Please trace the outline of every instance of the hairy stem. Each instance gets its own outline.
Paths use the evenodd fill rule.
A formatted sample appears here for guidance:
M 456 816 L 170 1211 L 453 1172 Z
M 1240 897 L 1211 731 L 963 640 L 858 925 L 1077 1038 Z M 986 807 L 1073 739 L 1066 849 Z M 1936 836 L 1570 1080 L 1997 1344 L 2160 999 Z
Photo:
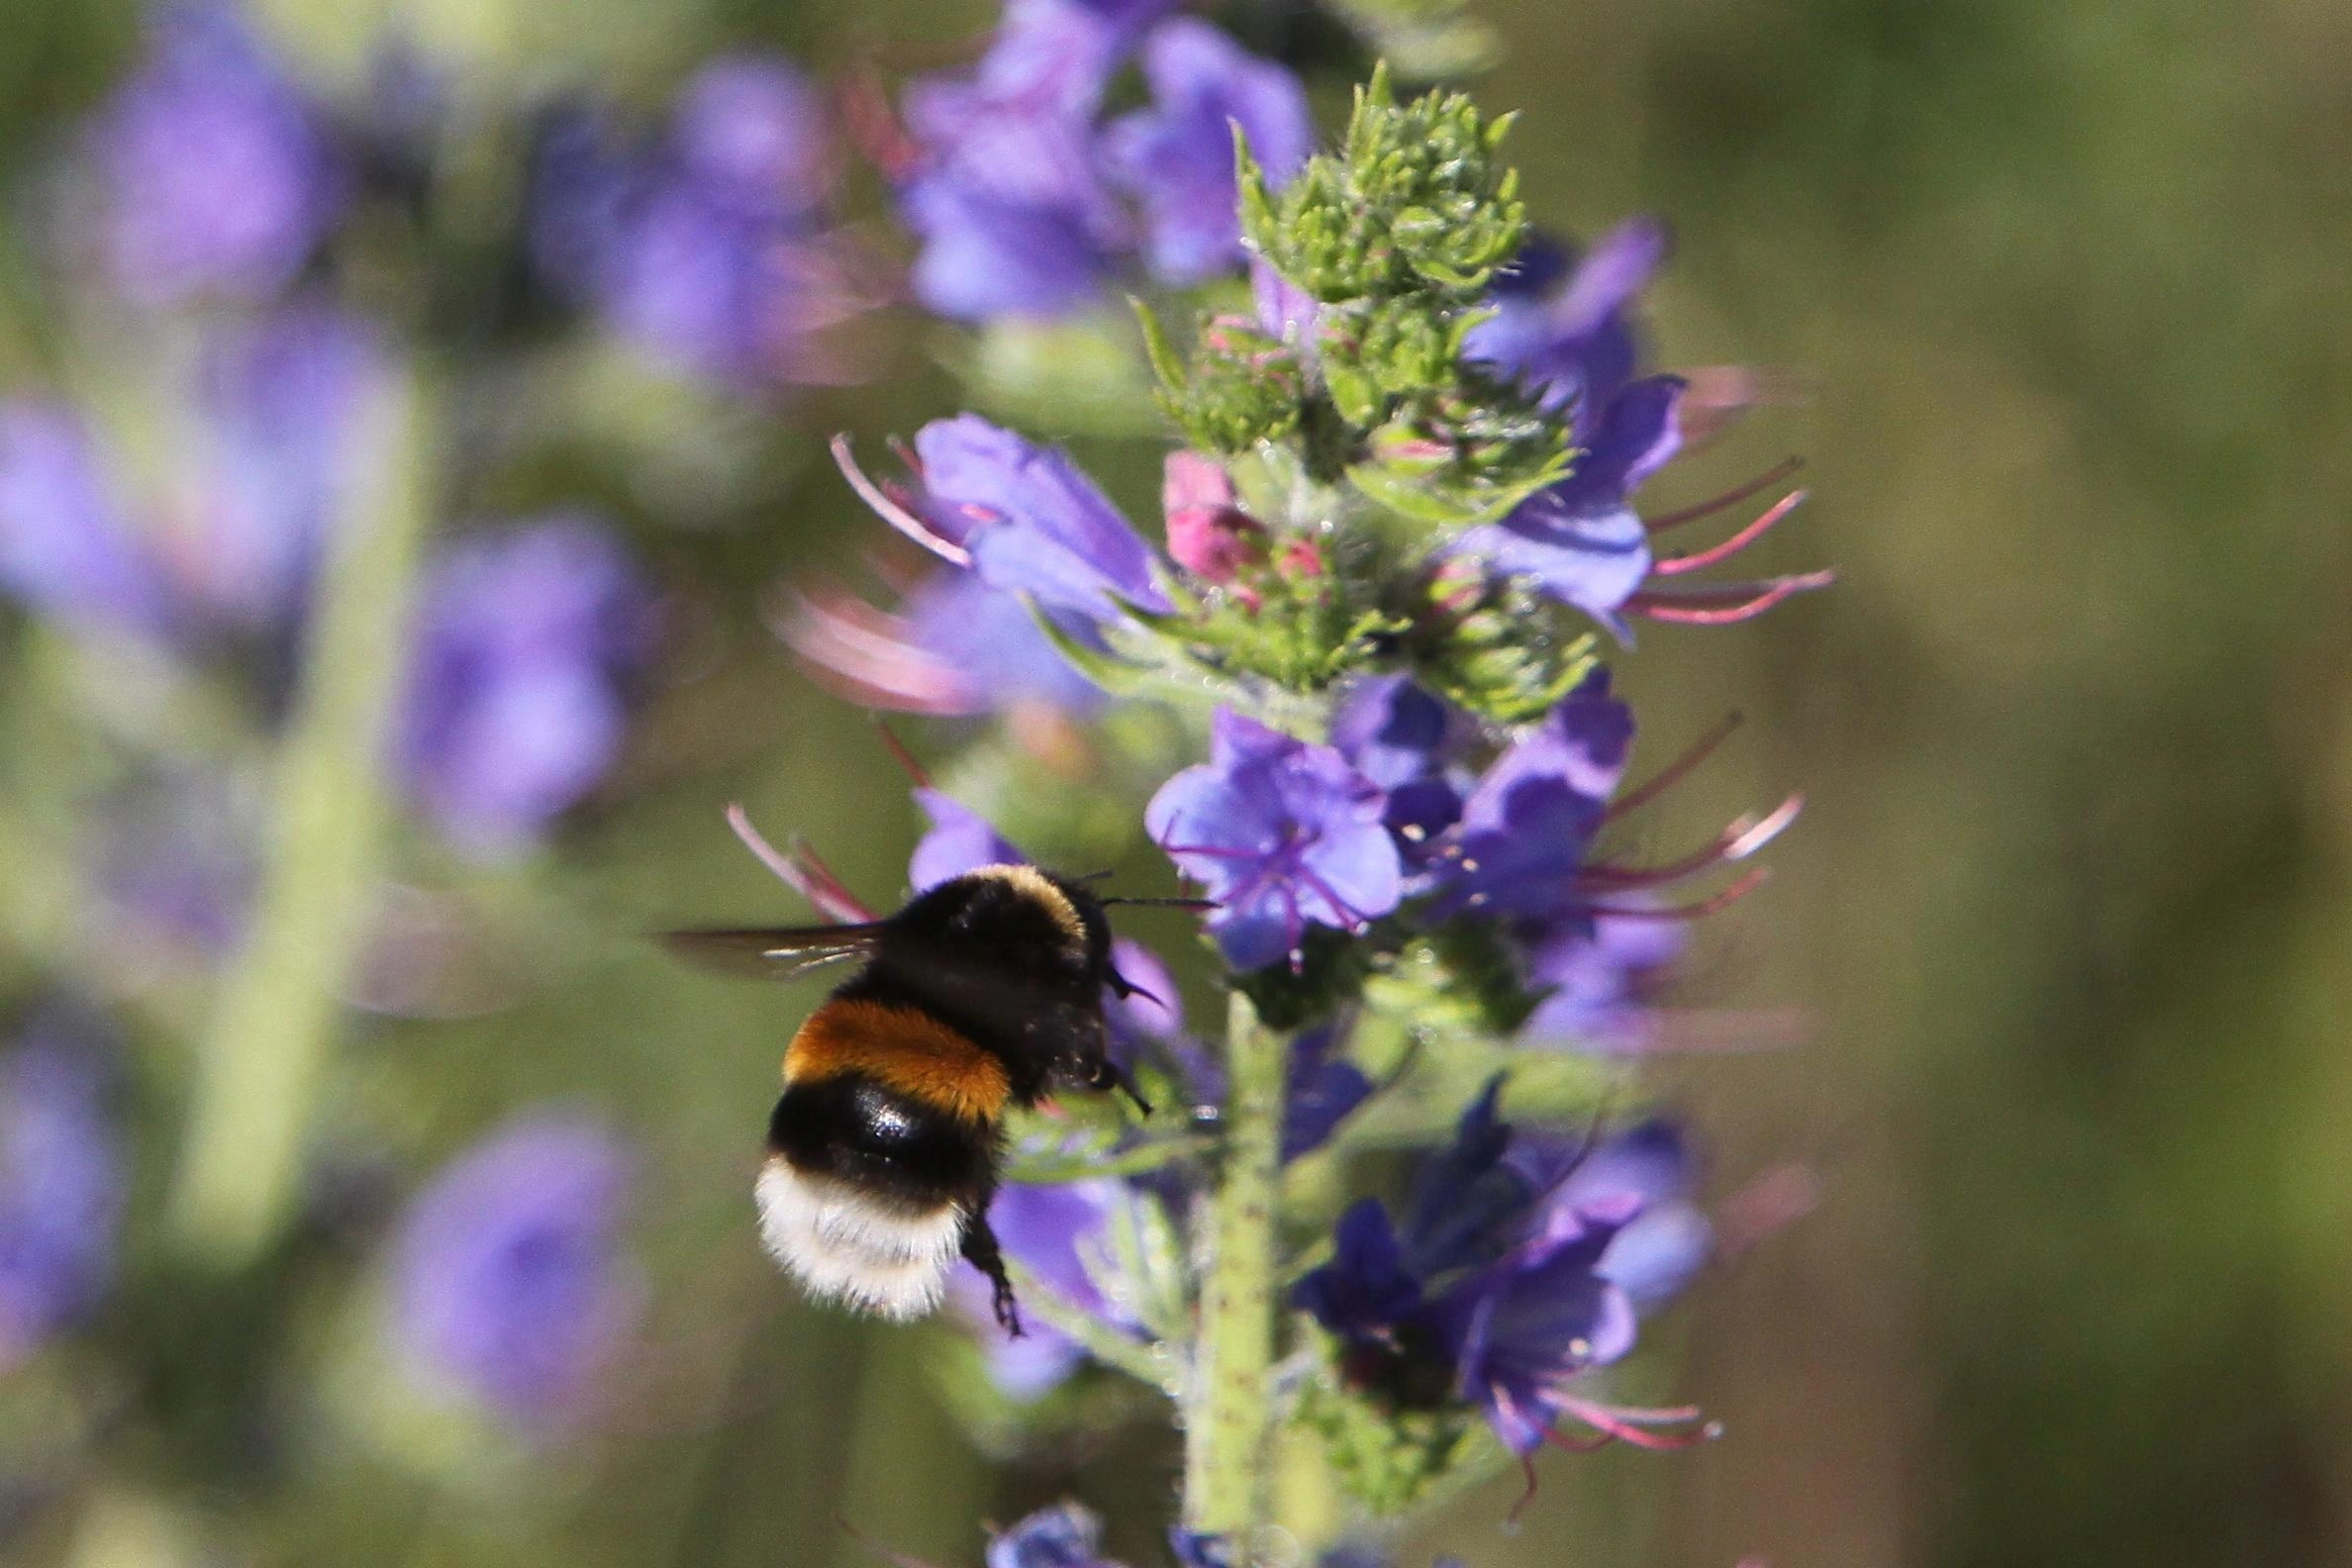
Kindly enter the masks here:
M 1230 998 L 1227 1036 L 1228 1093 L 1224 1113 L 1225 1154 L 1211 1206 L 1195 1375 L 1187 1409 L 1184 1521 L 1188 1529 L 1225 1534 L 1246 1533 L 1265 1520 L 1268 1431 L 1274 1403 L 1269 1379 L 1275 1340 L 1276 1204 L 1285 1087 L 1285 1041 L 1260 1024 L 1248 1000 L 1236 991 Z
M 406 372 L 386 375 L 361 416 L 349 447 L 369 460 L 352 485 L 316 592 L 299 689 L 276 764 L 273 822 L 262 886 L 243 952 L 223 980 L 201 1046 L 169 1218 L 179 1243 L 216 1266 L 235 1267 L 250 1260 L 276 1236 L 298 1196 L 306 1138 L 339 1025 L 338 995 L 355 960 L 390 807 L 385 762 L 389 729 L 401 684 L 417 567 L 432 509 L 427 399 Z

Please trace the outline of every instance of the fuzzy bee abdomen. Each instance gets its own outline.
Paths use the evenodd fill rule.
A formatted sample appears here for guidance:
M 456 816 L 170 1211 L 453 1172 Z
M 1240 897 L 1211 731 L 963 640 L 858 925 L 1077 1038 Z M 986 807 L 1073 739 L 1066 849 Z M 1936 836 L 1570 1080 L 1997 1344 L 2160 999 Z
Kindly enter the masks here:
M 912 1009 L 859 1000 L 834 1000 L 822 1007 L 797 1033 L 785 1057 L 786 1090 L 775 1106 L 768 1131 L 769 1157 L 756 1188 L 767 1249 L 813 1294 L 900 1320 L 934 1310 L 970 1228 L 983 1218 L 992 1189 L 998 1124 L 1011 1093 L 1003 1063 L 949 1028 Z

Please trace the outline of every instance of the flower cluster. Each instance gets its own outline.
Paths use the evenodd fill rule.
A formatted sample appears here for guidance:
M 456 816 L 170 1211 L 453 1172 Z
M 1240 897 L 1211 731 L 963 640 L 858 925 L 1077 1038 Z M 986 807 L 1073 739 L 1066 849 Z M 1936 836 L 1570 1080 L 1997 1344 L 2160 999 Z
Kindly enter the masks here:
M 840 381 L 858 373 L 839 332 L 875 302 L 833 219 L 834 154 L 821 88 L 788 59 L 744 54 L 708 64 L 682 87 L 666 130 L 648 146 L 635 146 L 609 116 L 579 111 L 560 116 L 543 134 L 535 170 L 531 244 L 537 262 L 560 289 L 591 306 L 616 333 L 667 363 L 716 383 L 750 390 Z
M 1696 587 L 1671 581 L 1755 543 L 1798 503 L 1791 494 L 1712 548 L 1661 556 L 1652 538 L 1779 482 L 1782 469 L 1683 513 L 1644 514 L 1636 493 L 1736 412 L 1735 377 L 1647 370 L 1633 307 L 1666 251 L 1656 224 L 1631 222 L 1580 252 L 1531 230 L 1502 148 L 1507 126 L 1454 93 L 1400 100 L 1378 74 L 1335 148 L 1316 153 L 1273 109 L 1276 80 L 1199 25 L 1150 8 L 1015 1 L 979 67 L 916 87 L 892 154 L 926 302 L 946 316 L 1049 315 L 1086 306 L 1129 246 L 1171 287 L 1250 267 L 1250 294 L 1219 281 L 1186 328 L 1141 315 L 1161 408 L 1186 441 L 1163 457 L 1157 541 L 1065 452 L 969 413 L 924 425 L 881 475 L 834 442 L 843 477 L 899 537 L 888 609 L 831 583 L 806 587 L 781 630 L 814 676 L 856 702 L 930 715 L 1003 718 L 917 798 L 931 821 L 910 872 L 919 889 L 976 865 L 1155 847 L 1195 890 L 1231 1017 L 1222 1047 L 1194 1035 L 1179 1006 L 1105 997 L 1113 1044 L 1155 1099 L 1193 1108 L 1190 1127 L 1130 1124 L 1077 1105 L 1016 1126 L 991 1220 L 1044 1329 L 1003 1341 L 975 1277 L 963 1311 L 1000 1392 L 1047 1423 L 1090 1362 L 1128 1372 L 1184 1403 L 1190 1455 L 1180 1556 L 1209 1563 L 1264 1514 L 1234 1437 L 1285 1421 L 1321 1438 L 1328 1473 L 1373 1517 L 1392 1517 L 1486 1458 L 1615 1441 L 1667 1449 L 1714 1431 L 1696 1408 L 1623 1405 L 1611 1374 L 1715 1250 L 1687 1134 L 1622 1069 L 1669 1039 L 1653 1000 L 1671 986 L 1692 926 L 1758 886 L 1748 861 L 1796 818 L 1797 798 L 1661 862 L 1619 854 L 1612 825 L 1655 802 L 1725 737 L 1722 729 L 1631 783 L 1636 723 L 1602 654 L 1633 622 L 1735 623 L 1827 578 L 1816 572 Z M 1092 1518 L 1062 1509 L 1000 1536 L 991 1557 L 1099 1561 Z M 1137 51 L 1155 106 L 1099 127 L 1103 82 Z M 1360 1194 L 1382 1167 L 1365 1152 L 1434 1143 L 1402 1195 Z M 1139 801 L 1121 832 L 1075 807 L 1072 778 Z M 1287 1278 L 1294 1350 L 1249 1308 Z M 822 869 L 804 855 L 774 858 L 834 919 Z M 1175 995 L 1158 959 L 1128 944 L 1119 964 Z M 1133 167 L 1145 222 L 1111 198 Z
M 1688 1199 L 1693 1180 L 1681 1134 L 1668 1123 L 1651 1122 L 1585 1148 L 1557 1138 L 1519 1138 L 1498 1116 L 1498 1080 L 1468 1108 L 1451 1145 L 1430 1159 L 1417 1178 L 1401 1226 L 1376 1198 L 1360 1201 L 1336 1225 L 1334 1257 L 1302 1280 L 1293 1298 L 1333 1340 L 1332 1354 L 1344 1382 L 1395 1409 L 1437 1409 L 1458 1398 L 1474 1404 L 1511 1450 L 1524 1457 L 1544 1442 L 1574 1445 L 1558 1428 L 1563 1418 L 1643 1446 L 1680 1442 L 1652 1427 L 1696 1421 L 1696 1410 L 1632 1411 L 1609 1406 L 1579 1392 L 1588 1374 L 1622 1359 L 1634 1346 L 1638 1316 L 1671 1301 L 1706 1259 L 1710 1229 Z
M 1235 201 L 1232 126 L 1239 125 L 1257 147 L 1269 178 L 1279 183 L 1304 163 L 1313 138 L 1304 92 L 1286 68 L 1250 54 L 1209 22 L 1176 15 L 1160 0 L 1013 0 L 986 51 L 971 68 L 911 83 L 883 153 L 906 225 L 920 244 L 911 285 L 927 308 L 954 320 L 1054 319 L 1098 305 L 1123 267 L 1137 260 L 1163 284 L 1188 287 L 1235 270 L 1242 258 Z M 1130 58 L 1138 62 L 1150 101 L 1107 122 L 1101 115 L 1107 91 Z

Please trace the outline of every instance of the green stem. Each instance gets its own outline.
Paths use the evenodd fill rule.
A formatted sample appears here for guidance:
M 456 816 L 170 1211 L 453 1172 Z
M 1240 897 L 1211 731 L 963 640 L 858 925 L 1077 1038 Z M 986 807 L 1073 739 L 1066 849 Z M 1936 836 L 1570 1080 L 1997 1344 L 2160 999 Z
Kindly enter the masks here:
M 232 1268 L 252 1260 L 278 1233 L 298 1194 L 306 1138 L 339 1025 L 338 995 L 355 963 L 369 893 L 376 883 L 390 805 L 385 765 L 391 721 L 403 676 L 415 579 L 432 507 L 429 400 L 412 376 L 389 373 L 356 422 L 349 449 L 364 455 L 318 585 L 299 688 L 276 765 L 272 840 L 246 945 L 223 980 L 201 1047 L 168 1220 L 181 1245 L 215 1265 Z
M 1261 1026 L 1248 1000 L 1236 991 L 1230 999 L 1226 1056 L 1229 1085 L 1224 1120 L 1225 1153 L 1210 1214 L 1195 1377 L 1187 1406 L 1184 1521 L 1191 1530 L 1245 1535 L 1265 1521 L 1268 1437 L 1273 1405 L 1269 1379 L 1275 1340 L 1276 1205 L 1285 1087 L 1285 1041 Z

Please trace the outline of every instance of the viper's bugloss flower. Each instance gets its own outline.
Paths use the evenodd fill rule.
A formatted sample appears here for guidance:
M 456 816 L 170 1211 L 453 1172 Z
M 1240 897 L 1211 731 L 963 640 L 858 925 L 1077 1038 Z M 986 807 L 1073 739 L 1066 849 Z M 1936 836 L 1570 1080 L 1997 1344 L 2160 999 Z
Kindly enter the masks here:
M 1520 1136 L 1498 1116 L 1499 1078 L 1466 1110 L 1452 1141 L 1417 1173 L 1401 1225 L 1375 1198 L 1356 1203 L 1337 1223 L 1332 1258 L 1301 1280 L 1292 1299 L 1337 1341 L 1341 1370 L 1350 1381 L 1407 1407 L 1427 1407 L 1458 1396 L 1478 1405 L 1517 1452 L 1527 1453 L 1565 1411 L 1616 1435 L 1620 1413 L 1571 1394 L 1568 1386 L 1584 1372 L 1620 1358 L 1633 1343 L 1638 1315 L 1677 1294 L 1708 1255 L 1711 1232 L 1691 1202 L 1689 1158 L 1680 1133 L 1664 1122 L 1646 1124 L 1591 1146 Z
M 1029 857 L 1003 837 L 984 817 L 939 791 L 920 786 L 914 796 L 932 825 L 919 840 L 910 857 L 909 883 L 919 894 L 947 880 L 988 864 L 1029 864 Z
M 1374 1085 L 1361 1069 L 1340 1054 L 1345 1034 L 1335 1026 L 1323 1026 L 1304 1032 L 1291 1042 L 1279 1158 L 1286 1163 L 1312 1153 L 1328 1141 L 1340 1125 L 1374 1093 Z
M 1040 446 L 972 414 L 927 424 L 914 442 L 920 487 L 909 508 L 868 484 L 869 497 L 897 527 L 921 529 L 928 543 L 967 563 L 985 584 L 1008 595 L 1027 595 L 1044 609 L 1097 623 L 1117 618 L 1122 601 L 1156 611 L 1170 607 L 1156 580 L 1152 552 L 1122 514 L 1060 448 Z
M 1004 1183 L 993 1198 L 988 1217 L 1005 1256 L 1029 1271 L 1062 1305 L 1113 1326 L 1123 1325 L 1124 1318 L 1097 1284 L 1084 1259 L 1103 1244 L 1105 1229 L 1128 1199 L 1121 1182 L 1103 1180 L 1054 1184 Z M 1007 1395 L 1022 1402 L 1037 1399 L 1074 1373 L 1086 1355 L 1074 1340 L 1032 1315 L 1025 1320 L 1023 1336 L 1013 1339 L 995 1326 L 991 1285 L 974 1270 L 960 1269 L 950 1279 L 950 1298 L 980 1333 L 985 1362 L 993 1382 Z
M 542 1114 L 512 1122 L 448 1165 L 416 1200 L 402 1222 L 391 1255 L 391 1330 L 402 1353 L 430 1378 L 458 1388 L 521 1425 L 543 1426 L 579 1413 L 591 1394 L 596 1373 L 632 1321 L 637 1297 L 616 1253 L 629 1165 L 621 1144 L 601 1126 Z
M 158 633 L 171 621 L 171 595 L 144 540 L 127 520 L 101 466 L 100 455 L 85 426 L 68 411 L 43 403 L 16 403 L 0 409 L 0 586 L 38 611 L 82 629 Z
M 157 19 L 147 62 L 99 112 L 89 134 L 100 188 L 99 247 L 108 279 L 125 297 L 142 306 L 164 306 L 209 293 L 257 301 L 293 281 L 336 218 L 348 180 L 315 111 L 285 69 L 232 6 L 204 3 L 174 7 Z
M 1148 222 L 1145 254 L 1156 277 L 1173 285 L 1189 285 L 1228 271 L 1241 259 L 1233 128 L 1241 129 L 1271 190 L 1287 184 L 1312 150 L 1314 132 L 1302 86 L 1288 69 L 1248 53 L 1216 27 L 1194 18 L 1176 18 L 1154 29 L 1141 48 L 1142 70 L 1153 97 L 1152 105 L 1112 123 L 1104 134 L 1104 154 L 1116 180 L 1140 201 Z
M 1074 1502 L 1066 1502 L 1033 1513 L 992 1538 L 984 1556 L 988 1568 L 1121 1568 L 1116 1562 L 1101 1555 L 1102 1520 L 1095 1513 Z
M 217 334 L 207 345 L 195 390 L 191 460 L 183 477 L 182 512 L 198 520 L 193 536 L 164 543 L 174 577 L 209 617 L 256 629 L 280 629 L 295 621 L 303 607 L 334 528 L 348 515 L 351 488 L 363 455 L 357 448 L 361 411 L 385 372 L 375 335 L 365 323 L 339 311 L 306 303 Z
M 1675 375 L 1637 375 L 1642 349 L 1631 319 L 1632 302 L 1665 258 L 1668 241 L 1661 225 L 1639 218 L 1612 231 L 1581 255 L 1550 240 L 1533 240 L 1490 291 L 1492 318 L 1471 329 L 1465 356 L 1528 388 L 1544 408 L 1568 418 L 1578 454 L 1569 478 L 1522 503 L 1501 522 L 1469 529 L 1448 547 L 1458 557 L 1479 559 L 1496 572 L 1532 581 L 1546 594 L 1593 617 L 1622 639 L 1629 637 L 1625 614 L 1700 624 L 1743 620 L 1793 594 L 1828 583 L 1822 572 L 1668 591 L 1652 583 L 1722 561 L 1760 538 L 1804 498 L 1797 491 L 1721 543 L 1686 556 L 1657 558 L 1651 536 L 1733 503 L 1780 474 L 1679 514 L 1643 519 L 1632 500 L 1639 487 L 1683 450 L 1687 381 Z
M 452 839 L 471 850 L 492 855 L 518 848 L 600 781 L 618 753 L 627 715 L 620 680 L 645 650 L 646 600 L 633 569 L 611 538 L 585 520 L 562 516 L 458 546 L 436 565 L 425 588 L 398 742 L 400 768 L 409 788 Z
M 923 245 L 911 278 L 917 297 L 933 313 L 961 320 L 1062 316 L 1097 300 L 1115 254 L 1127 245 L 1127 221 L 1102 175 L 1093 119 L 1111 72 L 1131 47 L 1143 7 L 1098 7 L 1075 0 L 1012 0 L 990 48 L 970 72 L 935 75 L 909 85 L 901 108 L 918 151 L 901 178 L 901 217 Z
M 1630 709 L 1611 695 L 1609 671 L 1602 667 L 1487 767 L 1462 804 L 1461 817 L 1429 859 L 1423 878 L 1430 914 L 1439 917 L 1472 911 L 1523 920 L 1554 919 L 1577 909 L 1577 875 L 1624 767 L 1634 729 Z
M 89 1312 L 102 1296 L 111 1274 L 124 1186 L 117 1135 L 102 1104 L 102 1079 L 87 1047 L 69 1037 L 62 1025 L 38 1023 L 0 1062 L 0 1373 L 9 1370 Z
M 709 63 L 686 84 L 660 145 L 637 153 L 597 118 L 577 114 L 553 125 L 540 148 L 535 180 L 534 247 L 542 268 L 561 285 L 593 304 L 616 333 L 656 358 L 717 382 L 743 388 L 840 381 L 852 368 L 824 336 L 871 305 L 871 291 L 858 283 L 829 227 L 833 151 L 822 91 L 796 65 L 776 55 L 739 55 Z
M 1158 790 L 1145 811 L 1145 828 L 1187 877 L 1201 884 L 1217 905 L 1205 922 L 1230 965 L 1246 971 L 1297 955 L 1308 924 L 1354 931 L 1395 908 L 1402 893 L 1401 863 L 1383 820 L 1384 793 L 1329 746 L 1301 741 L 1222 708 L 1213 722 L 1211 761 L 1179 772 Z
M 1609 1054 L 1635 1054 L 1645 1049 L 1657 1031 L 1649 988 L 1682 957 L 1689 940 L 1683 924 L 1635 913 L 1566 919 L 1536 933 L 1524 948 L 1527 981 L 1545 994 L 1523 1026 L 1522 1037 L 1532 1043 L 1574 1041 L 1579 1047 Z
M 1542 1232 L 1458 1289 L 1446 1302 L 1462 1394 L 1478 1406 L 1505 1444 L 1523 1456 L 1541 1445 L 1572 1399 L 1568 1386 L 1589 1371 L 1621 1359 L 1633 1346 L 1637 1324 L 1630 1298 L 1600 1271 L 1600 1263 L 1623 1223 L 1616 1214 L 1564 1207 L 1552 1210 Z
M 1496 279 L 1488 303 L 1494 315 L 1472 328 L 1465 344 L 1466 355 L 1534 390 L 1546 410 L 1571 413 L 1581 444 L 1586 444 L 1596 420 L 1631 376 L 1640 358 L 1629 308 L 1666 258 L 1670 241 L 1662 225 L 1643 217 L 1618 226 L 1582 252 L 1553 239 L 1535 238 Z
M 1651 1312 L 1679 1294 L 1706 1263 L 1714 1247 L 1714 1228 L 1693 1200 L 1696 1177 L 1688 1138 L 1678 1126 L 1660 1118 L 1613 1133 L 1591 1147 L 1559 1140 L 1520 1139 L 1512 1149 L 1511 1161 L 1527 1173 L 1547 1208 L 1611 1214 L 1633 1211 L 1616 1232 L 1597 1265 L 1602 1276 L 1624 1291 L 1639 1312 Z
M 1459 821 L 1468 782 L 1458 764 L 1476 731 L 1465 715 L 1402 674 L 1358 680 L 1344 695 L 1331 723 L 1331 742 L 1357 769 L 1386 791 L 1385 822 L 1395 835 L 1406 867 L 1413 871 L 1441 846 L 1443 834 Z
M 158 495 L 125 503 L 107 473 L 110 455 L 72 412 L 50 405 L 19 404 L 0 414 L 0 577 L 34 606 L 70 624 L 161 636 L 231 629 L 281 635 L 298 619 L 333 530 L 345 513 L 358 463 L 358 416 L 383 367 L 371 333 L 354 318 L 323 307 L 297 305 L 216 331 L 203 345 L 182 420 L 167 431 L 169 466 Z

